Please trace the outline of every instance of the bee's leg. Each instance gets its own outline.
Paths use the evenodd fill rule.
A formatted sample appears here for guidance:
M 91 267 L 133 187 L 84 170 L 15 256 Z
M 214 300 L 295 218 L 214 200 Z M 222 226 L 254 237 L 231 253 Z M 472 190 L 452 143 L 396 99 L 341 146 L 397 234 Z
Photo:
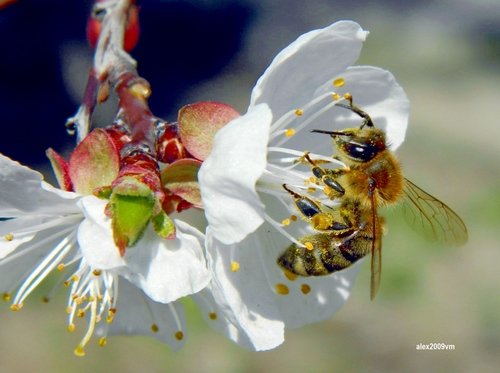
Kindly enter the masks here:
M 317 162 L 312 160 L 309 156 L 309 152 L 305 152 L 302 158 L 310 164 L 313 175 L 321 181 L 325 185 L 330 188 L 324 192 L 328 197 L 332 199 L 341 197 L 345 194 L 345 190 L 342 186 L 337 180 L 339 177 L 347 172 L 347 170 L 342 168 L 333 170 L 325 169 L 317 165 Z
M 314 216 L 321 212 L 321 209 L 318 203 L 317 203 L 310 198 L 302 195 L 288 188 L 286 184 L 282 184 L 283 187 L 293 198 L 295 206 L 304 217 L 309 220 Z

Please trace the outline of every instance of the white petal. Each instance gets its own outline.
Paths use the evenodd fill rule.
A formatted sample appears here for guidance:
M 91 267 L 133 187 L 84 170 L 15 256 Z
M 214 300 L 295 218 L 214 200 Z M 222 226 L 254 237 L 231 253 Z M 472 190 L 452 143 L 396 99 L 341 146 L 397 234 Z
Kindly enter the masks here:
M 4 258 L 21 245 L 32 240 L 36 233 L 36 230 L 30 230 L 26 232 L 24 228 L 28 228 L 34 227 L 40 223 L 41 223 L 41 218 L 37 217 L 22 217 L 5 221 L 0 221 L 0 259 Z
M 220 301 L 220 289 L 214 284 L 209 284 L 209 286 L 196 294 L 192 295 L 192 297 L 202 311 L 202 314 L 206 322 L 215 330 L 221 333 L 231 340 L 243 347 L 252 350 L 265 350 L 280 344 L 282 342 L 281 338 L 278 342 L 269 344 L 265 340 L 265 336 L 249 338 L 245 330 L 245 325 L 239 323 L 229 305 Z M 249 334 L 251 335 L 256 334 L 251 332 Z M 252 325 L 251 329 L 255 329 Z
M 26 242 L 22 242 L 7 256 L 9 249 L 2 253 L 0 263 L 0 292 L 8 292 L 13 290 L 13 287 L 17 287 L 57 245 L 67 234 L 61 233 L 59 227 L 57 227 L 38 232 L 34 236 L 28 235 L 32 239 Z M 32 219 L 23 219 L 23 223 L 36 222 Z M 16 218 L 16 222 L 21 220 Z
M 327 80 L 331 82 L 342 72 L 356 61 L 359 56 L 363 43 L 368 33 L 362 30 L 357 23 L 350 21 L 339 21 L 325 28 L 309 32 L 301 36 L 278 54 L 258 81 L 252 93 L 250 106 L 265 102 L 270 106 L 275 120 L 282 116 L 285 112 L 300 107 L 311 100 L 314 92 L 317 87 Z
M 213 234 L 222 242 L 229 243 L 240 241 L 248 234 L 254 231 L 263 221 L 263 207 L 255 190 L 255 183 L 265 170 L 269 132 L 269 128 L 272 118 L 271 113 L 267 105 L 263 104 L 255 107 L 246 114 L 234 120 L 224 127 L 216 134 L 212 151 L 201 167 L 199 174 L 201 193 L 207 219 L 213 230 Z
M 125 260 L 120 256 L 119 251 L 114 242 L 112 234 L 111 219 L 105 216 L 104 211 L 107 202 L 98 198 L 93 196 L 82 197 L 79 203 L 83 211 L 85 218 L 78 228 L 78 241 L 83 255 L 91 267 L 104 270 L 125 266 L 126 264 Z
M 145 234 L 135 246 L 127 249 L 125 258 L 127 262 L 127 270 L 121 274 L 142 289 L 150 297 L 157 302 L 168 303 L 183 297 L 197 292 L 206 287 L 211 278 L 203 256 L 203 244 L 204 236 L 195 229 L 180 220 L 175 220 L 176 230 L 176 238 L 172 240 L 167 240 L 159 237 L 151 227 L 147 228 Z
M 259 247 L 255 246 L 256 242 L 251 238 L 255 235 L 248 236 L 245 240 L 237 244 L 239 252 L 238 257 L 241 268 L 236 272 L 231 271 L 232 254 L 233 246 L 222 244 L 214 238 L 208 229 L 207 234 L 207 254 L 210 268 L 213 272 L 213 279 L 209 287 L 221 314 L 231 323 L 221 323 L 213 325 L 230 338 L 244 347 L 259 351 L 271 349 L 284 342 L 284 323 L 281 317 L 276 300 L 276 295 L 269 290 L 269 285 L 259 259 Z
M 155 338 L 170 345 L 172 349 L 177 350 L 182 347 L 186 338 L 185 331 L 185 323 L 182 305 L 177 302 L 167 305 L 155 302 L 150 299 L 141 291 L 125 280 L 121 280 L 119 286 L 119 292 L 116 316 L 111 324 L 106 324 L 102 322 L 98 324 L 96 334 L 99 335 L 143 335 Z M 181 336 L 177 332 L 182 332 L 183 338 L 178 339 Z
M 409 118 L 409 101 L 404 91 L 390 72 L 376 67 L 368 66 L 353 66 L 341 74 L 345 84 L 338 93 L 348 92 L 352 94 L 354 103 L 370 115 L 374 122 L 375 126 L 382 128 L 386 131 L 388 142 L 393 151 L 403 142 Z M 333 130 L 359 126 L 361 122 L 361 118 L 348 110 L 337 106 L 325 116 L 314 123 L 315 129 Z M 331 89 L 331 82 L 326 81 L 314 94 L 319 95 Z M 328 138 L 323 142 L 329 142 Z
M 351 292 L 354 280 L 359 270 L 359 265 L 354 265 L 348 269 L 324 277 L 299 277 L 293 281 L 289 280 L 276 263 L 278 257 L 290 244 L 265 223 L 257 232 L 236 245 L 230 247 L 208 237 L 207 250 L 209 254 L 209 264 L 214 273 L 210 288 L 216 301 L 225 311 L 225 315 L 239 331 L 235 334 L 231 329 L 224 330 L 229 337 L 245 346 L 249 340 L 255 350 L 274 348 L 281 343 L 283 338 L 283 326 L 295 328 L 310 323 L 321 321 L 330 318 L 346 301 Z M 237 261 L 241 266 L 237 272 L 231 271 L 231 261 Z M 288 288 L 288 293 L 284 295 L 278 293 L 277 286 Z
M 2 191 L 0 194 L 0 217 L 17 217 L 28 213 L 49 214 L 54 214 L 58 215 L 68 213 L 74 213 L 78 211 L 76 207 L 75 203 L 72 199 L 62 198 L 52 190 L 47 190 L 42 187 L 42 175 L 0 154 L 0 186 Z M 78 194 L 72 194 L 73 198 L 77 198 Z

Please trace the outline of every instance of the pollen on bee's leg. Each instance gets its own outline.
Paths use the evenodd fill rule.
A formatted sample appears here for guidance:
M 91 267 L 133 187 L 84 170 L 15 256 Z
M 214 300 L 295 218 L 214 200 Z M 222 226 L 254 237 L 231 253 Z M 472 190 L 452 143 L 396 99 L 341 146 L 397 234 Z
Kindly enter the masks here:
M 314 249 L 314 245 L 310 242 L 308 241 L 304 243 L 305 248 L 310 251 L 312 251 Z
M 284 274 L 287 279 L 291 281 L 293 281 L 297 279 L 298 275 L 288 270 L 284 270 Z
M 287 285 L 280 283 L 279 283 L 275 285 L 275 289 L 277 294 L 282 295 L 288 295 L 289 293 L 289 289 Z

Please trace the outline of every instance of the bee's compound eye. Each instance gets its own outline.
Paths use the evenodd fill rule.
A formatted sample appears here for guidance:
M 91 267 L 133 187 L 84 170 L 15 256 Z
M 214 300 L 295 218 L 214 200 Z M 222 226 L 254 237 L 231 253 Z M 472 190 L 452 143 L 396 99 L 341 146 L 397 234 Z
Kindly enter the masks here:
M 369 144 L 364 144 L 357 142 L 347 142 L 345 145 L 345 150 L 349 156 L 355 159 L 362 161 L 368 161 L 375 157 L 379 153 L 379 149 L 373 145 Z

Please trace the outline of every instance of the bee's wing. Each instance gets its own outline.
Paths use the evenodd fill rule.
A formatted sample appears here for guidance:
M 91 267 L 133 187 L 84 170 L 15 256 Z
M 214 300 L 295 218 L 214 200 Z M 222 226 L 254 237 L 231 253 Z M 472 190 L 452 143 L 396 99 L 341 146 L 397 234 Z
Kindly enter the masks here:
M 418 232 L 431 239 L 449 245 L 459 246 L 465 244 L 468 238 L 467 228 L 461 218 L 451 209 L 447 205 L 424 191 L 407 179 L 405 179 L 404 194 L 404 202 L 403 206 L 405 218 L 410 226 Z

